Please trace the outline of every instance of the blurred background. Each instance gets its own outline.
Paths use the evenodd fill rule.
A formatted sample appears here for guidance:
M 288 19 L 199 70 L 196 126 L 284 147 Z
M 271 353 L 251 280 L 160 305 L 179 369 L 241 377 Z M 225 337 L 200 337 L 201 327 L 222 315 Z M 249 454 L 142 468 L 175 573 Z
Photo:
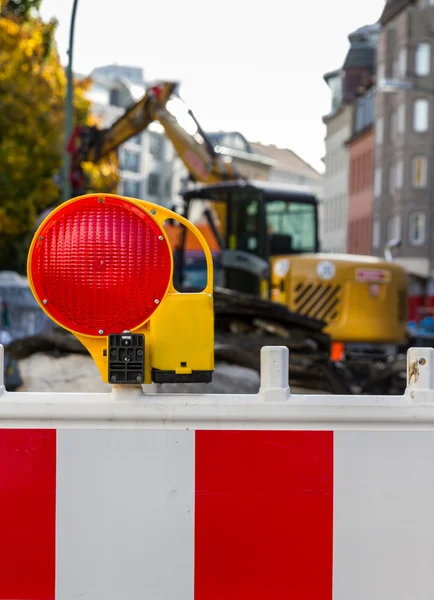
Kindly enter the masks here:
M 393 259 L 408 274 L 408 329 L 415 335 L 433 335 L 433 236 L 434 83 L 433 68 L 434 2 L 430 0 L 368 0 L 357 5 L 334 0 L 289 6 L 275 0 L 259 8 L 246 10 L 246 3 L 223 0 L 214 9 L 196 0 L 145 5 L 137 0 L 127 0 L 113 8 L 93 0 L 0 0 L 0 296 L 2 301 L 1 340 L 5 344 L 45 334 L 50 325 L 29 291 L 26 275 L 27 250 L 37 225 L 57 205 L 81 191 L 114 192 L 174 208 L 180 206 L 181 191 L 191 185 L 191 170 L 163 126 L 152 117 L 138 133 L 122 134 L 104 155 L 83 154 L 87 133 L 110 129 L 141 100 L 156 81 L 174 81 L 187 108 L 193 110 L 197 136 L 231 160 L 244 177 L 276 184 L 301 186 L 318 200 L 318 246 L 322 253 L 383 257 L 386 247 L 393 248 Z M 10 349 L 8 368 L 10 390 L 25 385 L 21 360 L 31 360 Z M 46 381 L 67 381 L 56 361 L 48 368 Z M 74 154 L 77 139 L 82 155 Z

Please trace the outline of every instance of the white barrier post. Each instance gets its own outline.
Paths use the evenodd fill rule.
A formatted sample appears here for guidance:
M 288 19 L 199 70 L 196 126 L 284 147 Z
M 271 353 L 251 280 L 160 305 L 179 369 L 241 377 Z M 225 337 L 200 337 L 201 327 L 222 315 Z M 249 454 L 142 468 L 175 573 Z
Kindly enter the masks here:
M 407 388 L 406 392 L 410 397 L 414 401 L 419 394 L 418 400 L 421 401 L 420 393 L 423 392 L 423 401 L 434 402 L 434 371 L 434 348 L 410 348 L 407 353 Z M 425 392 L 431 392 L 428 394 Z
M 260 376 L 261 380 L 260 385 L 260 394 L 263 400 L 282 401 L 288 401 L 290 396 L 289 381 L 289 351 L 287 347 L 275 346 L 266 346 L 261 349 L 260 360 Z
M 5 391 L 4 380 L 4 349 L 3 345 L 0 344 L 0 395 Z

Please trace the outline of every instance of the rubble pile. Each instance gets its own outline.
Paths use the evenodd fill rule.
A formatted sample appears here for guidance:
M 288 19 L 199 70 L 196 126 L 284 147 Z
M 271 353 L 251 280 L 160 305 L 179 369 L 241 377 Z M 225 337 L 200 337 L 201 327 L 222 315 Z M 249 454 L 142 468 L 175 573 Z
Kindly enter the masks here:
M 259 388 L 260 350 L 263 346 L 277 345 L 288 347 L 290 357 L 289 382 L 292 390 L 326 393 L 350 393 L 340 371 L 330 360 L 330 337 L 323 332 L 324 322 L 292 313 L 284 306 L 220 288 L 214 291 L 215 319 L 215 353 L 216 369 L 212 384 L 168 384 L 155 386 L 156 391 L 165 392 L 221 393 L 256 393 Z M 100 377 L 85 347 L 70 333 L 56 326 L 52 326 L 41 334 L 15 340 L 8 345 L 6 349 L 10 357 L 18 361 L 24 382 L 23 388 L 41 391 L 48 389 L 59 391 L 69 389 L 81 378 L 89 381 L 88 391 L 96 391 L 96 381 L 100 381 Z
M 219 360 L 260 371 L 260 349 L 264 346 L 286 346 L 289 350 L 289 380 L 291 389 L 300 388 L 327 393 L 346 394 L 351 393 L 341 372 L 330 359 L 331 338 L 323 331 L 326 323 L 289 311 L 286 306 L 225 289 L 217 288 L 214 293 L 215 313 L 215 358 Z

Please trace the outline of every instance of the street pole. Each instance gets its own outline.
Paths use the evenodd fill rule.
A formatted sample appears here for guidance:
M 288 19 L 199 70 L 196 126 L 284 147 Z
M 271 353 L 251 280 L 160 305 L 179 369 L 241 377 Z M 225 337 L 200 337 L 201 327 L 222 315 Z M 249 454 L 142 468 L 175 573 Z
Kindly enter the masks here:
M 67 149 L 67 145 L 72 134 L 73 116 L 73 58 L 74 36 L 75 22 L 78 0 L 73 0 L 73 4 L 70 25 L 68 53 L 67 78 L 67 90 L 65 106 L 64 137 L 64 146 L 63 151 L 64 161 L 64 167 L 62 193 L 62 198 L 64 202 L 69 199 L 71 194 L 69 177 L 71 158 Z

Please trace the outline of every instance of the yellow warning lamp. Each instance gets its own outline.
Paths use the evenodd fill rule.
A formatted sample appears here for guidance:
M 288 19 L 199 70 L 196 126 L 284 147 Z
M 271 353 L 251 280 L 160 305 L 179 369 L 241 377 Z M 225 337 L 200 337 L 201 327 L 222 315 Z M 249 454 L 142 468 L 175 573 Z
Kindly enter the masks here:
M 89 194 L 67 201 L 51 212 L 38 228 L 30 247 L 27 267 L 30 286 L 37 302 L 52 320 L 75 335 L 91 354 L 105 382 L 116 384 L 199 382 L 211 382 L 214 368 L 213 268 L 211 254 L 205 238 L 195 226 L 179 215 L 163 207 L 145 201 L 108 194 Z M 207 267 L 207 286 L 201 293 L 179 293 L 173 286 L 173 255 L 163 224 L 168 219 L 173 219 L 185 226 L 199 240 L 205 255 Z

